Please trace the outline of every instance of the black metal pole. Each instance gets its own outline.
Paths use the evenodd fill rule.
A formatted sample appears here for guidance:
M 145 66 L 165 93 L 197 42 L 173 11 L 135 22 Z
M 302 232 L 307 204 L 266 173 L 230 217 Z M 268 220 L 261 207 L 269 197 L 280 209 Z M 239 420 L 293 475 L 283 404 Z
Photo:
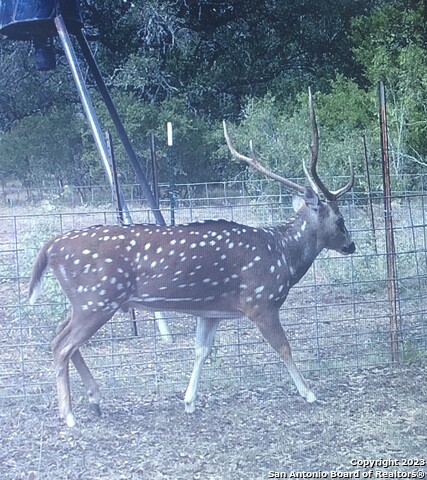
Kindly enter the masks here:
M 154 133 L 151 133 L 150 138 L 150 145 L 151 159 L 152 171 L 153 193 L 156 203 L 158 209 L 160 205 L 160 197 L 158 177 L 158 165 L 156 151 L 156 143 Z
M 142 169 L 138 158 L 135 152 L 121 120 L 115 107 L 109 92 L 104 82 L 100 71 L 93 56 L 88 43 L 84 35 L 83 30 L 79 30 L 75 34 L 93 76 L 106 105 L 120 138 L 140 183 L 144 195 L 149 205 L 152 210 L 157 224 L 162 225 L 167 225 L 158 207 L 145 175 Z
M 116 208 L 118 216 L 119 223 L 122 225 L 129 225 L 133 223 L 132 218 L 125 200 L 118 178 L 113 145 L 111 134 L 108 130 L 105 135 L 107 146 L 109 153 L 109 157 L 114 187 L 114 193 L 116 204 Z
M 133 223 L 132 218 L 124 198 L 118 179 L 115 158 L 111 134 L 108 130 L 105 136 L 107 145 L 109 152 L 109 157 L 112 175 L 113 177 L 115 198 L 116 202 L 116 208 L 120 225 L 129 225 Z M 138 332 L 135 309 L 131 308 L 129 312 L 131 321 L 131 328 L 134 336 L 138 336 Z

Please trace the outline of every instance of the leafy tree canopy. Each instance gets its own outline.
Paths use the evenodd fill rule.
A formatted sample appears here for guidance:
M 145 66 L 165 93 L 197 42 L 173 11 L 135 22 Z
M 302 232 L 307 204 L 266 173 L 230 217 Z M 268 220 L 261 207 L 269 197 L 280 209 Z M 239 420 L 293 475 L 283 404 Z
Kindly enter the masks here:
M 229 122 L 239 150 L 253 137 L 261 157 L 272 167 L 288 175 L 300 175 L 302 158 L 306 157 L 310 133 L 307 118 L 307 89 L 309 85 L 315 90 L 325 171 L 336 173 L 346 172 L 348 155 L 355 157 L 355 168 L 362 169 L 360 138 L 364 134 L 368 139 L 373 169 L 379 171 L 376 85 L 380 79 L 385 82 L 388 94 L 393 164 L 397 173 L 421 171 L 427 161 L 426 108 L 427 93 L 426 18 L 424 1 L 418 0 L 320 0 L 312 3 L 302 0 L 273 1 L 269 0 L 86 0 L 81 3 L 87 34 L 98 63 L 135 147 L 145 167 L 149 165 L 149 134 L 156 134 L 162 179 L 167 180 L 165 133 L 165 122 L 172 121 L 175 128 L 174 160 L 178 181 L 206 181 L 230 178 L 242 169 L 230 161 L 222 137 L 220 121 L 224 118 Z M 60 182 L 72 183 L 105 181 L 65 58 L 59 54 L 57 70 L 50 72 L 36 72 L 29 44 L 1 39 L 0 44 L 0 174 L 3 182 L 16 177 L 28 185 L 48 176 Z M 136 179 L 116 138 L 116 154 L 120 170 L 128 182 Z M 114 129 L 96 90 L 90 89 L 104 128 Z M 93 83 L 82 62 L 84 73 L 91 88 Z

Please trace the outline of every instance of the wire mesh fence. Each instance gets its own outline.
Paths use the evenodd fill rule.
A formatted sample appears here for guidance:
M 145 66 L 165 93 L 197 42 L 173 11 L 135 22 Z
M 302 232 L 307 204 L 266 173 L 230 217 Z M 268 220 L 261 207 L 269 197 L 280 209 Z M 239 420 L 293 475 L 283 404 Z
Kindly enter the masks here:
M 356 253 L 346 258 L 331 252 L 322 253 L 302 281 L 293 288 L 281 311 L 281 319 L 293 350 L 295 360 L 308 377 L 336 369 L 390 364 L 390 309 L 387 290 L 387 269 L 382 201 L 379 193 L 373 195 L 373 228 L 366 194 L 357 191 L 342 201 L 341 209 L 357 246 Z M 10 401 L 28 397 L 51 400 L 54 396 L 54 375 L 49 345 L 57 324 L 67 313 L 67 303 L 54 279 L 47 272 L 39 302 L 31 307 L 27 300 L 27 285 L 32 263 L 40 246 L 54 234 L 95 224 L 117 223 L 116 214 L 109 205 L 100 207 L 92 204 L 64 206 L 64 199 L 55 194 L 40 204 L 2 208 L 0 236 L 0 290 L 2 298 L 0 309 L 0 399 Z M 195 321 L 192 317 L 170 313 L 168 317 L 174 338 L 174 344 L 163 343 L 151 314 L 139 310 L 136 316 L 137 336 L 127 313 L 118 314 L 92 338 L 83 349 L 83 354 L 103 390 L 120 389 L 154 392 L 183 392 L 192 369 Z M 425 195 L 423 188 L 413 192 L 405 191 L 394 194 L 393 205 L 396 251 L 398 296 L 399 354 L 402 362 L 416 362 L 427 357 L 427 321 L 426 317 L 427 281 Z M 189 185 L 179 194 L 175 216 L 178 223 L 210 218 L 223 218 L 251 225 L 277 224 L 291 215 L 291 197 L 267 181 L 248 190 L 248 186 L 223 184 Z M 214 348 L 202 375 L 203 384 L 219 384 L 256 382 L 262 379 L 288 382 L 288 375 L 277 356 L 249 321 L 243 318 L 221 322 Z M 151 212 L 133 203 L 132 216 L 137 223 L 153 222 Z M 83 394 L 79 379 L 72 374 L 73 390 Z M 163 206 L 166 219 L 168 205 Z

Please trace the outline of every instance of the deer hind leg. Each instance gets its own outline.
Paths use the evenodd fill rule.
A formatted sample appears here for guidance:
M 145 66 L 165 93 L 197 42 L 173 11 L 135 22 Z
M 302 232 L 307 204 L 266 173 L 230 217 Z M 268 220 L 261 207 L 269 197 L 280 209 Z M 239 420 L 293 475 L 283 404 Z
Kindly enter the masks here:
M 78 348 L 75 353 L 71 356 L 71 360 L 76 368 L 76 369 L 79 374 L 84 386 L 85 386 L 90 405 L 91 405 L 92 409 L 96 415 L 100 416 L 101 412 L 99 405 L 101 399 L 101 395 L 98 386 L 81 354 Z M 71 315 L 69 315 L 65 321 L 59 324 L 56 330 L 57 337 L 71 321 Z
M 73 363 L 80 376 L 83 383 L 86 389 L 90 405 L 95 414 L 99 416 L 101 415 L 101 411 L 99 406 L 101 398 L 99 388 L 95 380 L 85 362 L 78 348 L 75 353 L 70 357 Z M 69 315 L 66 320 L 59 325 L 56 330 L 57 337 L 64 329 L 68 325 L 71 320 L 71 315 Z
M 75 353 L 70 357 L 73 363 L 81 378 L 86 390 L 90 406 L 92 410 L 97 416 L 101 416 L 101 411 L 100 406 L 101 397 L 100 393 L 99 388 L 86 363 L 81 354 L 78 348 Z
M 202 368 L 212 349 L 216 331 L 219 323 L 219 319 L 213 318 L 198 317 L 197 320 L 195 350 L 195 359 L 192 373 L 189 384 L 187 388 L 184 400 L 186 413 L 193 413 L 195 410 L 195 402 L 197 394 L 198 386 L 201 375 Z
M 103 311 L 103 315 L 95 314 L 90 318 L 86 315 L 78 316 L 73 314 L 58 327 L 57 334 L 52 343 L 58 395 L 58 400 L 60 416 L 65 420 L 67 426 L 74 427 L 76 423 L 75 417 L 72 410 L 69 374 L 69 359 L 73 360 L 87 390 L 92 390 L 93 396 L 93 403 L 99 402 L 99 390 L 89 370 L 80 353 L 79 348 L 104 324 L 111 318 L 112 314 L 108 314 Z
M 310 403 L 315 402 L 316 398 L 314 394 L 307 384 L 305 380 L 293 360 L 290 346 L 286 336 L 280 323 L 278 311 L 269 314 L 265 314 L 253 319 L 260 330 L 263 336 L 278 354 L 286 366 L 301 396 L 305 398 Z
M 57 327 L 57 334 L 52 343 L 52 348 L 54 359 L 54 365 L 56 373 L 56 377 L 59 411 L 60 417 L 64 419 L 68 427 L 73 427 L 76 423 L 75 418 L 72 412 L 71 403 L 69 377 L 69 357 L 67 347 L 67 343 L 71 330 L 70 323 L 72 318 L 70 317 Z

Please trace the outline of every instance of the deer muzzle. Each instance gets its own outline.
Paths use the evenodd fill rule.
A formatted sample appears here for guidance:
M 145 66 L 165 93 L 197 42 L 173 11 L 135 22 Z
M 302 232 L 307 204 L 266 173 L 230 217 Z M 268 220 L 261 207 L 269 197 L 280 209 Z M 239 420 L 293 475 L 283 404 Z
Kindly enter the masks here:
M 354 242 L 352 242 L 348 245 L 343 247 L 340 252 L 341 253 L 344 255 L 348 255 L 352 254 L 356 251 L 356 247 Z

